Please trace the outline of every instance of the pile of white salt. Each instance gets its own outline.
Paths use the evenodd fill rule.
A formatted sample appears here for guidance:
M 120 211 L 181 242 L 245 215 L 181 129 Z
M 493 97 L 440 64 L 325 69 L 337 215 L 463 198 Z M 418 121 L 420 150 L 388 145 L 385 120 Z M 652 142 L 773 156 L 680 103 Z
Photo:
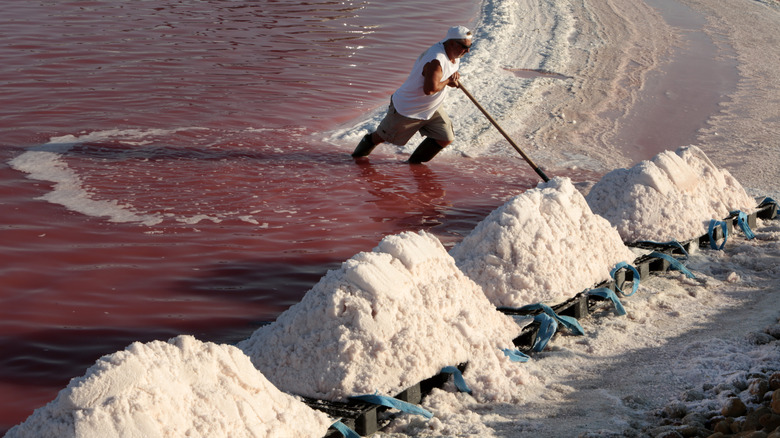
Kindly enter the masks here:
M 465 238 L 450 251 L 460 269 L 482 287 L 486 295 L 495 306 L 515 307 L 542 302 L 559 303 L 609 278 L 610 270 L 620 262 L 632 263 L 637 256 L 624 245 L 617 232 L 605 219 L 592 213 L 585 200 L 568 178 L 555 178 L 511 199 L 490 214 Z
M 756 201 L 748 195 L 738 181 L 726 169 L 718 169 L 697 146 L 680 147 L 676 152 L 666 151 L 659 154 L 651 160 L 641 162 L 629 169 L 617 169 L 605 175 L 591 190 L 586 199 L 592 210 L 605 218 L 616 227 L 624 242 L 648 241 L 685 241 L 699 237 L 707 233 L 709 223 L 711 219 L 722 220 L 733 211 L 740 210 L 750 214 L 756 207 Z
M 323 413 L 312 409 L 293 397 L 274 388 L 239 349 L 232 346 L 201 342 L 190 336 L 179 336 L 167 342 L 133 343 L 125 350 L 101 357 L 82 377 L 72 379 L 53 401 L 36 411 L 24 422 L 7 432 L 7 438 L 38 437 L 95 437 L 126 436 L 161 437 L 165 436 L 256 437 L 300 436 L 318 438 L 324 436 L 333 420 Z
M 462 273 L 437 238 L 427 232 L 405 233 L 385 237 L 373 251 L 360 253 L 343 263 L 340 269 L 330 271 L 296 304 L 280 315 L 274 323 L 259 329 L 248 339 L 237 345 L 251 357 L 256 367 L 277 387 L 287 392 L 319 399 L 340 400 L 356 395 L 377 393 L 394 397 L 407 388 L 440 372 L 443 367 L 470 362 L 465 376 L 476 397 L 483 399 L 508 399 L 507 391 L 513 391 L 529 377 L 519 364 L 511 362 L 500 350 L 513 347 L 512 340 L 521 332 L 521 326 L 495 309 L 486 298 L 480 287 Z

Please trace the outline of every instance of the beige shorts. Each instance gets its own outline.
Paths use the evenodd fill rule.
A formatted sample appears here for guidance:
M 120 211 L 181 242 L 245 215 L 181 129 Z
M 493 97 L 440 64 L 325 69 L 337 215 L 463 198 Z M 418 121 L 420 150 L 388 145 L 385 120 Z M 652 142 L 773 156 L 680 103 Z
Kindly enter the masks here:
M 443 141 L 451 142 L 455 140 L 454 133 L 451 121 L 446 112 L 440 107 L 429 120 L 424 120 L 409 118 L 398 113 L 395 109 L 391 99 L 387 114 L 378 127 L 377 130 L 378 135 L 385 141 L 398 145 L 405 145 L 412 137 L 417 132 L 424 136 Z

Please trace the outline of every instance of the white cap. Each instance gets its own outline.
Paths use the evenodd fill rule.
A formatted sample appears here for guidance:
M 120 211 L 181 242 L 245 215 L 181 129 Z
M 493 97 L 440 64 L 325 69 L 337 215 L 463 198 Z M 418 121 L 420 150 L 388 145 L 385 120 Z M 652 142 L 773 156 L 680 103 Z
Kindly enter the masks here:
M 471 31 L 467 28 L 463 26 L 452 26 L 448 31 L 446 37 L 443 41 L 455 39 L 471 39 L 472 35 Z

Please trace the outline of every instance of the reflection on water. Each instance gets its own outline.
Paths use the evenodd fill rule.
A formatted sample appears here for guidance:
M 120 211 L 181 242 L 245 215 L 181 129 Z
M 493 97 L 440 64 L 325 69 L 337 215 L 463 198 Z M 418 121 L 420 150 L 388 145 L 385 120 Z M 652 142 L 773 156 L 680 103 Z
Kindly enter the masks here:
M 431 227 L 442 224 L 444 213 L 451 205 L 445 198 L 445 191 L 441 180 L 432 169 L 425 165 L 410 165 L 400 162 L 398 166 L 408 167 L 409 172 L 400 172 L 392 173 L 385 171 L 386 167 L 371 165 L 370 160 L 364 158 L 356 162 L 360 169 L 360 178 L 357 182 L 372 195 L 376 198 L 368 201 L 377 207 L 377 214 L 371 214 L 370 218 L 375 221 L 380 222 L 395 220 L 400 228 Z

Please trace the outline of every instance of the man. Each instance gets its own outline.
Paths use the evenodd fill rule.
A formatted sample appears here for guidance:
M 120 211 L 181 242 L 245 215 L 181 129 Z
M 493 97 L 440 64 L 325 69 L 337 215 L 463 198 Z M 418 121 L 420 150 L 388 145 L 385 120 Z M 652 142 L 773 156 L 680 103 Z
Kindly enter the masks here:
M 387 114 L 374 133 L 366 134 L 352 154 L 354 158 L 368 156 L 379 143 L 386 142 L 401 145 L 406 144 L 416 132 L 420 132 L 425 138 L 409 158 L 409 163 L 420 163 L 428 161 L 455 139 L 451 122 L 447 114 L 441 107 L 450 87 L 458 87 L 460 58 L 469 51 L 472 43 L 472 33 L 462 25 L 449 28 L 445 39 L 432 46 L 417 59 L 408 78 L 392 96 Z

